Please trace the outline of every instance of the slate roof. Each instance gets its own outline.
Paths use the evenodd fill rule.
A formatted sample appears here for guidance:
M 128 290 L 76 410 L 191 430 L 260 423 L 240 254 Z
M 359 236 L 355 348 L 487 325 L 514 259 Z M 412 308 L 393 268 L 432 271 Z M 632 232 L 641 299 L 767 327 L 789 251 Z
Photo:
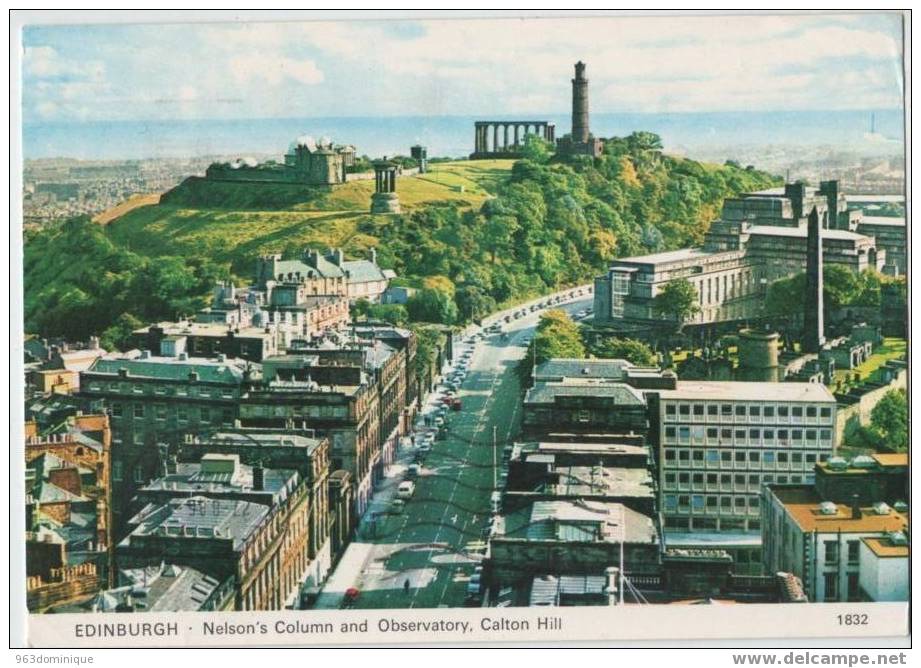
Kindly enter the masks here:
M 120 369 L 126 369 L 130 377 L 163 380 L 187 381 L 191 372 L 197 373 L 200 382 L 210 382 L 236 385 L 242 382 L 246 368 L 249 363 L 238 359 L 228 359 L 222 362 L 205 358 L 193 358 L 186 360 L 170 357 L 151 356 L 145 359 L 128 359 L 120 357 L 107 357 L 98 359 L 87 372 L 93 374 L 105 374 L 118 376 Z
M 361 259 L 362 260 L 347 261 L 343 262 L 343 269 L 348 272 L 348 278 L 350 282 L 367 282 L 388 280 L 379 266 L 369 260 Z

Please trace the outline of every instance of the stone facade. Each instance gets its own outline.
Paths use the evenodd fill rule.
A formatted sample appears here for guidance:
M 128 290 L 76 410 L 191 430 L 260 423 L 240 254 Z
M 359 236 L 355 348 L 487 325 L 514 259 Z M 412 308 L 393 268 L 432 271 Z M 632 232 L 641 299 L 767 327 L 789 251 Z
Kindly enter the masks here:
M 555 139 L 555 124 L 548 121 L 475 121 L 475 134 L 474 151 L 470 156 L 470 160 L 485 159 L 520 158 L 528 135 L 532 134 L 548 142 L 553 143 Z
M 355 162 L 355 149 L 351 146 L 337 146 L 324 137 L 317 141 L 307 136 L 301 136 L 293 143 L 285 156 L 284 163 L 271 162 L 260 164 L 251 159 L 236 160 L 228 163 L 213 163 L 206 171 L 206 179 L 222 181 L 241 181 L 306 185 L 338 185 L 346 182 L 346 172 Z
M 678 279 L 688 280 L 698 293 L 699 312 L 689 321 L 689 325 L 709 325 L 758 317 L 769 284 L 806 270 L 808 251 L 808 211 L 815 209 L 821 229 L 823 263 L 845 266 L 856 272 L 872 269 L 881 270 L 885 263 L 885 251 L 877 249 L 874 239 L 853 231 L 860 213 L 849 209 L 843 195 L 837 192 L 836 182 L 824 182 L 821 189 L 810 191 L 800 184 L 788 184 L 786 188 L 761 191 L 725 201 L 721 218 L 712 224 L 703 246 L 615 260 L 606 274 L 595 279 L 595 324 L 612 327 L 639 335 L 652 327 L 673 326 L 653 311 L 653 300 L 668 282 Z

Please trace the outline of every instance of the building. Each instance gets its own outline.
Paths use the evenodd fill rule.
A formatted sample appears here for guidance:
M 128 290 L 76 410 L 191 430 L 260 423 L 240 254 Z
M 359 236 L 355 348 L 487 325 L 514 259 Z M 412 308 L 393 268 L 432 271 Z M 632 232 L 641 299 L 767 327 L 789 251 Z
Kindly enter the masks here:
M 27 532 L 26 541 L 27 602 L 30 610 L 39 611 L 93 592 L 110 584 L 113 577 L 113 551 L 111 483 L 110 477 L 111 437 L 108 418 L 104 415 L 81 415 L 69 419 L 55 429 L 40 432 L 35 422 L 26 422 L 25 462 L 26 494 L 24 504 Z
M 725 200 L 721 218 L 713 222 L 702 246 L 616 260 L 605 275 L 595 279 L 594 306 L 595 324 L 639 333 L 651 327 L 671 325 L 653 309 L 654 299 L 670 281 L 682 279 L 691 283 L 698 295 L 699 311 L 688 324 L 707 325 L 757 318 L 768 287 L 772 282 L 806 271 L 808 251 L 808 215 L 814 210 L 819 219 L 823 263 L 845 266 L 856 272 L 870 269 L 883 270 L 887 254 L 871 237 L 857 232 L 861 212 L 849 208 L 835 181 L 829 181 L 812 190 L 801 184 L 789 184 L 783 189 L 768 189 Z
M 304 134 L 291 143 L 282 163 L 271 161 L 261 164 L 251 158 L 238 159 L 227 163 L 214 163 L 206 169 L 206 178 L 210 180 L 223 181 L 291 184 L 298 185 L 331 186 L 345 183 L 347 171 L 355 164 L 355 147 L 347 145 L 334 145 L 330 139 L 324 137 L 317 140 Z
M 859 455 L 849 460 L 836 456 L 817 464 L 815 470 L 815 489 L 823 500 L 846 504 L 854 502 L 855 494 L 860 505 L 870 505 L 881 500 L 891 505 L 909 498 L 908 490 L 909 472 L 908 453 L 873 453 L 868 455 Z
M 761 529 L 760 492 L 763 484 L 812 483 L 815 464 L 831 457 L 835 448 L 836 400 L 824 385 L 812 383 L 678 381 L 675 389 L 658 391 L 650 400 L 653 424 L 657 425 L 654 441 L 658 448 L 659 481 L 666 532 L 727 534 L 758 536 Z M 681 537 L 675 536 L 668 542 L 675 547 L 682 547 Z
M 306 570 L 302 573 L 301 580 L 315 585 L 323 581 L 351 532 L 350 489 L 347 480 L 343 482 L 330 468 L 329 439 L 315 435 L 312 431 L 247 429 L 233 429 L 202 436 L 188 435 L 178 448 L 175 465 L 177 470 L 186 463 L 198 464 L 217 453 L 238 458 L 241 471 L 262 471 L 263 486 L 269 487 L 269 469 L 298 472 L 298 481 L 291 499 L 300 499 L 306 513 L 306 520 L 303 527 L 296 526 L 291 529 L 303 542 L 302 548 L 307 554 Z M 299 520 L 304 518 L 298 505 L 294 502 L 287 518 Z M 329 540 L 331 535 L 339 535 L 339 542 L 334 544 Z
M 818 602 L 874 600 L 890 600 L 895 593 L 907 592 L 908 549 L 897 537 L 893 546 L 892 534 L 907 532 L 909 522 L 907 506 L 899 503 L 899 510 L 881 502 L 865 507 L 857 501 L 850 505 L 824 501 L 812 485 L 784 485 L 773 483 L 764 486 L 762 509 L 763 561 L 766 572 L 783 571 L 793 573 L 802 580 L 809 601 Z
M 267 429 L 310 429 L 329 439 L 331 466 L 333 470 L 345 469 L 350 473 L 354 492 L 355 511 L 358 516 L 365 510 L 370 498 L 375 473 L 381 470 L 379 463 L 381 459 L 380 398 L 377 386 L 365 371 L 357 370 L 357 376 L 347 384 L 321 384 L 314 380 L 286 380 L 275 378 L 249 390 L 240 400 L 240 419 L 243 426 Z
M 234 425 L 239 415 L 239 401 L 247 386 L 258 379 L 258 366 L 240 359 L 219 355 L 211 358 L 193 357 L 181 352 L 175 357 L 154 356 L 143 351 L 135 354 L 110 355 L 97 359 L 93 366 L 81 374 L 81 394 L 89 400 L 103 401 L 109 413 L 112 432 L 112 491 L 116 534 L 121 535 L 130 501 L 139 487 L 160 475 L 166 451 L 176 446 L 187 433 L 201 433 Z
M 234 601 L 234 580 L 231 576 L 220 581 L 194 568 L 164 562 L 156 565 L 119 571 L 119 584 L 72 603 L 54 606 L 50 611 L 58 613 L 188 612 L 211 612 L 232 610 Z
M 139 349 L 164 358 L 213 358 L 221 356 L 258 363 L 265 357 L 275 354 L 286 346 L 293 336 L 277 326 L 252 326 L 183 320 L 178 322 L 161 322 L 135 330 L 132 334 L 132 343 Z
M 381 297 L 388 288 L 390 280 L 396 277 L 396 273 L 388 269 L 382 269 L 377 262 L 377 250 L 372 248 L 369 252 L 369 259 L 349 260 L 343 261 L 340 250 L 338 257 L 346 276 L 348 296 L 351 303 L 361 298 L 371 302 L 379 302 Z
M 523 409 L 522 430 L 526 436 L 541 435 L 556 431 L 576 433 L 636 434 L 644 437 L 650 428 L 646 402 L 642 392 L 624 383 L 613 383 L 598 379 L 586 378 L 566 378 L 561 381 L 538 382 L 526 392 Z
M 861 540 L 859 561 L 860 571 L 859 577 L 860 601 L 908 601 L 910 588 L 909 581 L 909 541 L 905 532 L 892 532 L 883 537 L 868 537 Z
M 603 151 L 603 141 L 590 133 L 589 120 L 588 80 L 585 76 L 586 65 L 580 61 L 574 65 L 575 75 L 572 81 L 572 129 L 571 133 L 557 140 L 557 150 L 560 155 L 586 155 L 594 158 L 600 156 Z
M 575 501 L 579 499 L 621 503 L 634 510 L 652 517 L 656 515 L 656 485 L 650 466 L 652 462 L 647 447 L 615 443 L 583 443 L 532 442 L 515 444 L 510 454 L 507 479 L 502 501 L 502 511 L 509 512 L 537 501 L 570 500 Z
M 907 257 L 907 237 L 906 218 L 902 217 L 893 217 L 871 216 L 863 215 L 857 225 L 857 233 L 874 238 L 879 249 L 885 252 L 885 263 L 882 269 L 883 273 L 893 276 L 905 276 L 908 270 Z
M 299 576 L 306 568 L 307 555 L 298 549 L 299 542 L 290 540 L 289 531 L 294 522 L 280 521 L 289 510 L 288 502 L 282 507 L 269 507 L 260 503 L 196 496 L 189 498 L 178 498 L 161 505 L 150 504 L 130 520 L 131 532 L 119 544 L 116 551 L 116 561 L 122 569 L 146 568 L 165 562 L 193 568 L 220 582 L 228 578 L 234 579 L 234 610 L 280 610 L 297 597 Z
M 626 574 L 633 576 L 658 573 L 660 543 L 653 519 L 622 504 L 593 501 L 557 500 L 553 501 L 538 501 L 500 517 L 499 531 L 490 538 L 489 564 L 491 576 L 499 586 L 530 584 L 534 577 L 546 574 L 560 575 L 602 575 L 607 568 L 623 563 Z

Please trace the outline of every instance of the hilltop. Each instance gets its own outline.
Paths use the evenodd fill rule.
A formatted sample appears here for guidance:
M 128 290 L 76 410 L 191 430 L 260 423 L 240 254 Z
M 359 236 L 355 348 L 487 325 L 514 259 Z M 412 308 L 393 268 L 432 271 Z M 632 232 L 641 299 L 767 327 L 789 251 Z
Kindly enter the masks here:
M 523 160 L 432 162 L 428 174 L 398 178 L 397 190 L 404 213 L 397 215 L 368 214 L 373 181 L 355 181 L 331 188 L 215 182 L 193 177 L 161 197 L 159 202 L 130 208 L 105 226 L 81 219 L 27 236 L 25 266 L 27 331 L 79 339 L 104 332 L 113 341 L 134 323 L 189 314 L 204 303 L 215 280 L 226 277 L 242 283 L 250 279 L 255 256 L 266 252 L 298 253 L 306 247 L 340 247 L 353 258 L 376 246 L 381 266 L 395 270 L 404 283 L 425 289 L 424 300 L 392 315 L 396 318 L 450 323 L 476 318 L 502 304 L 551 291 L 554 287 L 590 280 L 614 258 L 696 245 L 718 214 L 724 197 L 779 184 L 780 179 L 750 167 L 705 164 L 664 154 L 658 136 L 637 132 L 628 137 L 607 139 L 599 159 L 555 160 L 542 145 L 529 146 Z
M 116 243 L 148 256 L 176 255 L 202 255 L 221 262 L 230 262 L 233 272 L 241 276 L 250 272 L 253 255 L 270 252 L 288 252 L 309 246 L 342 247 L 353 253 L 360 253 L 377 244 L 378 240 L 358 229 L 384 222 L 385 216 L 372 216 L 368 211 L 374 180 L 353 181 L 333 188 L 327 187 L 211 181 L 200 177 L 191 177 L 160 198 L 159 203 L 133 208 L 108 224 L 108 235 Z M 408 214 L 432 205 L 451 205 L 463 210 L 478 209 L 487 198 L 494 196 L 511 171 L 514 161 L 509 160 L 432 163 L 427 174 L 398 177 L 398 193 L 403 210 Z

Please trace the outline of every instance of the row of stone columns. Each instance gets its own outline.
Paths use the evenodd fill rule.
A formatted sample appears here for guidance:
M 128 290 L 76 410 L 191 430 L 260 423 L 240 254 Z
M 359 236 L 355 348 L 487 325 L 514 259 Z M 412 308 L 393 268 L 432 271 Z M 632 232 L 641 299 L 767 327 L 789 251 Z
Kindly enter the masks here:
M 475 153 L 489 153 L 506 152 L 521 145 L 527 134 L 535 134 L 550 142 L 555 141 L 555 125 L 548 122 L 476 122 L 475 127 Z
M 396 171 L 395 167 L 385 167 L 379 168 L 375 165 L 376 192 L 381 193 L 391 193 L 396 191 L 395 185 Z

